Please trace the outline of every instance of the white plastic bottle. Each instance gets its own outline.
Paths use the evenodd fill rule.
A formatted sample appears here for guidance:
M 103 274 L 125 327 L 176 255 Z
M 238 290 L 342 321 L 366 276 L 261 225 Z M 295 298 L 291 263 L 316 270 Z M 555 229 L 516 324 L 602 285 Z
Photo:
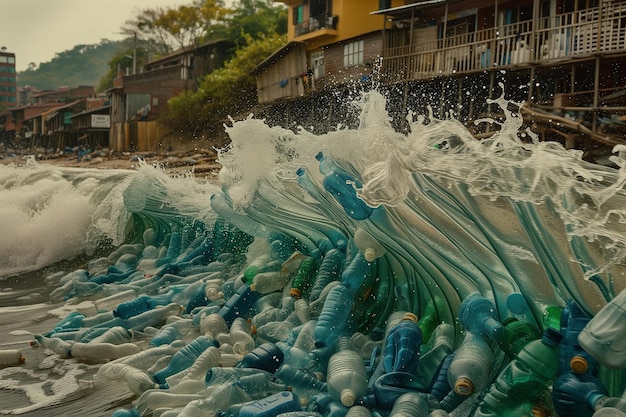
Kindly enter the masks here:
M 94 301 L 94 304 L 97 311 L 112 311 L 120 304 L 126 301 L 132 300 L 137 297 L 136 291 L 132 290 L 126 290 Z
M 358 228 L 354 235 L 354 242 L 357 247 L 364 255 L 365 261 L 371 262 L 378 258 L 382 256 L 386 253 L 386 249 L 367 232 L 361 228 Z
M 34 338 L 38 344 L 42 346 L 47 349 L 49 349 L 63 358 L 69 358 L 69 352 L 72 348 L 73 342 L 66 341 L 62 339 L 55 337 L 50 338 L 42 335 L 34 335 Z
M 227 324 L 222 315 L 216 313 L 212 313 L 201 317 L 200 324 L 200 330 L 201 334 L 214 338 L 218 335 L 223 333 L 228 335 L 229 329 Z
M 150 389 L 158 388 L 158 385 L 154 381 L 150 375 L 143 371 L 126 364 L 117 362 L 109 362 L 100 367 L 97 374 L 98 377 L 104 377 L 107 379 L 117 379 L 124 380 L 127 384 L 130 391 L 138 395 Z
M 166 379 L 168 386 L 173 387 L 183 380 L 199 380 L 204 378 L 208 370 L 219 365 L 221 356 L 221 352 L 218 348 L 211 346 L 201 353 L 191 366 L 182 371 L 167 378 Z
M 136 354 L 142 350 L 140 347 L 133 343 L 127 343 L 116 345 L 109 343 L 85 343 L 77 342 L 72 345 L 68 355 L 73 358 L 87 362 L 94 363 L 104 362 Z
M 327 371 L 327 385 L 328 391 L 332 399 L 336 401 L 340 401 L 344 406 L 349 407 L 353 406 L 355 402 L 366 394 L 367 386 L 367 377 L 364 363 L 361 357 L 352 347 L 349 338 L 345 337 L 340 337 L 337 341 L 337 351 L 329 359 Z
M 237 317 L 231 325 L 229 333 L 233 346 L 234 353 L 241 355 L 245 355 L 255 348 L 255 343 L 252 334 L 252 329 L 247 320 L 242 317 Z
M 105 343 L 120 344 L 127 343 L 131 342 L 132 337 L 132 333 L 127 330 L 121 326 L 114 326 L 109 329 L 101 335 L 91 340 L 89 343 Z
M 25 363 L 25 359 L 20 350 L 13 349 L 9 349 L 7 350 L 0 350 L 0 368 L 15 366 Z
M 270 271 L 268 272 L 262 272 L 255 275 L 250 286 L 250 290 L 265 294 L 282 290 L 290 280 L 293 274 L 288 272 L 278 271 Z

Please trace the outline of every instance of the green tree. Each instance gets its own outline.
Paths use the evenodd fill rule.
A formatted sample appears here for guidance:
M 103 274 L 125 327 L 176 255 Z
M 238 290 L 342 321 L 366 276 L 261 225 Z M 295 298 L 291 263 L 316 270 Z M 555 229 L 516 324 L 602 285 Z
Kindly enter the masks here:
M 130 37 L 135 37 L 146 47 L 153 48 L 152 52 L 158 55 L 165 55 L 179 49 L 187 50 L 196 47 L 211 36 L 213 25 L 219 25 L 220 20 L 229 12 L 222 0 L 195 0 L 189 5 L 182 5 L 176 8 L 149 8 L 142 11 L 134 19 L 128 20 L 122 28 L 122 32 Z
M 195 135 L 207 134 L 216 137 L 223 133 L 223 123 L 230 116 L 236 117 L 246 113 L 257 103 L 256 88 L 256 79 L 250 73 L 258 64 L 284 45 L 287 37 L 283 34 L 274 33 L 254 38 L 250 35 L 244 35 L 246 45 L 237 49 L 234 58 L 226 63 L 224 67 L 208 74 L 201 80 L 198 90 L 193 92 L 189 91 L 171 99 L 169 103 L 169 111 L 165 119 L 177 129 Z

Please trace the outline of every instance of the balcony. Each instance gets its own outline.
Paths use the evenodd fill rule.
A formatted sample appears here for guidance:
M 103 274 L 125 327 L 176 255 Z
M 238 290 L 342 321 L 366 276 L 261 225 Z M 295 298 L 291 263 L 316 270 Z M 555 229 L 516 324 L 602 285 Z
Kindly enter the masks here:
M 594 8 L 503 26 L 416 44 L 387 48 L 383 50 L 383 72 L 389 81 L 412 80 L 423 80 L 439 76 L 477 72 L 495 68 L 529 67 L 540 64 L 553 64 L 600 54 L 623 53 L 626 48 L 626 4 L 609 4 L 601 9 Z
M 322 14 L 320 15 L 314 16 L 308 19 L 308 21 L 297 24 L 294 27 L 294 33 L 296 40 L 300 41 L 310 39 L 318 36 L 329 35 L 337 35 L 337 30 L 338 15 L 330 15 Z

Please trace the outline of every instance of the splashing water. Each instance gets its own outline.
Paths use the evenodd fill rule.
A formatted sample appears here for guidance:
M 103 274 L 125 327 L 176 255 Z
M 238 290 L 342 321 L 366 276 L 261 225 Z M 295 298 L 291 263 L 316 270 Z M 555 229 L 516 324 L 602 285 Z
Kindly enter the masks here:
M 355 129 L 341 128 L 318 136 L 301 127 L 297 132 L 268 125 L 251 117 L 226 128 L 233 144 L 218 153 L 222 167 L 218 184 L 196 182 L 192 177 L 170 178 L 161 170 L 142 164 L 137 172 L 55 170 L 41 165 L 25 169 L 0 166 L 0 215 L 3 231 L 0 246 L 0 277 L 42 267 L 97 247 L 103 237 L 111 239 L 115 247 L 123 242 L 168 249 L 163 261 L 133 265 L 146 276 L 162 273 L 158 268 L 183 259 L 185 252 L 204 246 L 205 262 L 217 262 L 224 253 L 234 254 L 226 281 L 236 281 L 259 247 L 266 248 L 275 241 L 315 258 L 353 238 L 358 228 L 368 232 L 386 251 L 376 262 L 376 276 L 365 278 L 352 319 L 360 332 L 370 332 L 382 326 L 393 311 L 413 311 L 420 317 L 428 306 L 434 304 L 438 322 L 454 323 L 462 299 L 476 291 L 493 298 L 500 319 L 510 316 L 505 299 L 513 292 L 522 292 L 531 309 L 530 317 L 540 328 L 544 309 L 574 298 L 585 311 L 594 314 L 626 286 L 624 259 L 626 252 L 626 147 L 616 147 L 612 159 L 618 170 L 585 162 L 580 151 L 568 150 L 556 142 L 540 142 L 530 130 L 520 132 L 522 118 L 507 108 L 518 106 L 501 97 L 493 102 L 504 110 L 505 121 L 482 120 L 497 129 L 492 137 L 478 142 L 457 119 L 409 114 L 407 135 L 393 130 L 383 95 L 370 91 L 361 97 L 359 126 Z M 320 169 L 321 154 L 336 163 L 351 179 L 330 193 Z M 360 197 L 354 204 L 368 214 L 361 217 L 340 204 L 352 190 Z M 64 297 L 93 295 L 99 290 L 92 287 L 90 293 L 82 294 L 74 287 Z M 117 291 L 109 285 L 106 295 Z

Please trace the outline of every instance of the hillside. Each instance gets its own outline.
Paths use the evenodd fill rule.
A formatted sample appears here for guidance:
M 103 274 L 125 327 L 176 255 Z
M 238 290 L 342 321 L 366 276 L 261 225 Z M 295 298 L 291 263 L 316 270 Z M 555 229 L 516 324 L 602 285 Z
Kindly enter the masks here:
M 42 90 L 56 89 L 62 86 L 74 87 L 80 85 L 97 86 L 100 79 L 106 74 L 109 69 L 108 63 L 122 46 L 120 42 L 103 39 L 100 44 L 88 45 L 77 45 L 73 49 L 58 53 L 50 62 L 41 63 L 38 67 L 33 65 L 28 69 L 17 74 L 17 87 L 32 86 Z

